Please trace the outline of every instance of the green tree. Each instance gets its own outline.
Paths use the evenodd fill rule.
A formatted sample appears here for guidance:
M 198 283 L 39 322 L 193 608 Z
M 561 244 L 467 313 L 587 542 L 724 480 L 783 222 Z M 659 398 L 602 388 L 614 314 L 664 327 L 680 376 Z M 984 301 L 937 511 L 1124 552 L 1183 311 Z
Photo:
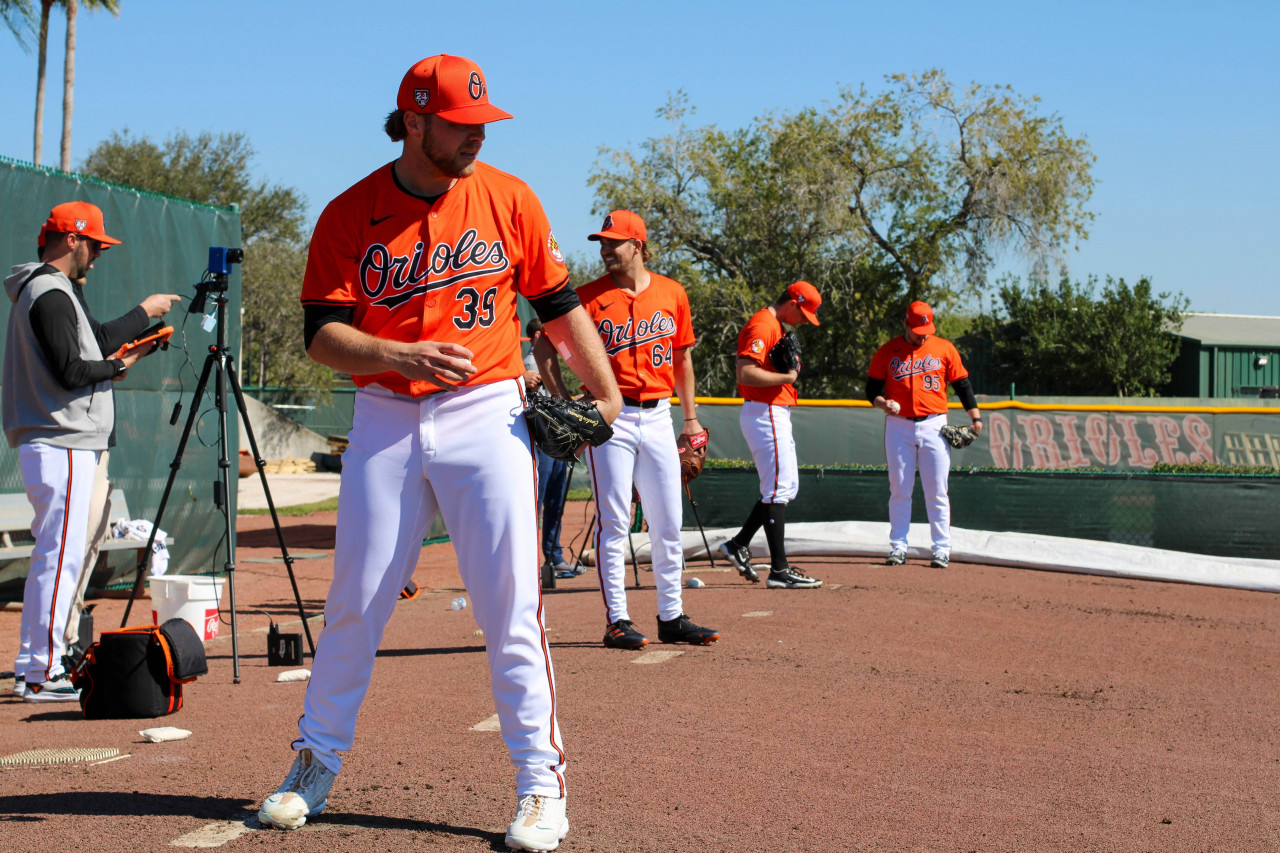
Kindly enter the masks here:
M 5 27 L 13 34 L 24 51 L 29 52 L 27 38 L 33 28 L 34 10 L 31 0 L 0 0 L 0 18 L 4 23 Z
M 649 267 L 682 282 L 689 294 L 699 344 L 693 351 L 700 393 L 735 395 L 734 366 L 737 334 L 748 316 L 776 299 L 790 282 L 807 279 L 824 295 L 823 317 L 840 315 L 840 333 L 808 328 L 803 335 L 804 367 L 799 384 L 805 396 L 827 396 L 853 393 L 876 341 L 886 330 L 885 303 L 894 301 L 901 289 L 894 273 L 866 258 L 848 209 L 849 185 L 835 158 L 820 152 L 831 141 L 826 117 L 810 109 L 796 115 L 764 118 L 743 129 L 728 133 L 713 127 L 691 128 L 685 120 L 696 112 L 678 92 L 658 113 L 672 124 L 671 134 L 642 142 L 639 152 L 604 150 L 589 181 L 596 191 L 596 213 L 624 207 L 638 211 L 646 221 L 653 258 Z
M 792 280 L 810 280 L 824 296 L 823 327 L 803 331 L 805 357 L 799 392 L 810 397 L 856 394 L 875 347 L 900 331 L 900 319 L 908 301 L 924 297 L 945 310 L 964 293 L 981 289 L 998 250 L 1015 249 L 1042 258 L 1085 236 L 1092 156 L 1085 140 L 1068 138 L 1057 118 L 1036 115 L 1033 100 L 1019 99 L 1007 90 L 971 86 L 957 95 L 939 70 L 889 78 L 890 90 L 876 97 L 846 90 L 831 108 L 767 115 L 734 132 L 687 124 L 695 112 L 682 92 L 674 94 L 658 114 L 670 122 L 670 133 L 644 141 L 636 151 L 603 149 L 588 183 L 595 188 L 597 214 L 625 206 L 645 217 L 655 258 L 653 269 L 681 280 L 689 292 L 700 343 L 694 354 L 700 387 L 711 393 L 731 393 L 736 334 L 751 313 L 774 300 Z
M 965 289 L 981 289 L 998 252 L 1010 249 L 1043 261 L 1086 237 L 1092 215 L 1083 208 L 1094 187 L 1090 170 L 1095 159 L 1085 138 L 1068 136 L 1058 116 L 1037 113 L 1038 98 L 1017 96 L 1010 87 L 970 85 L 958 93 L 940 69 L 913 75 L 890 75 L 890 90 L 872 98 L 865 90 L 846 90 L 830 113 L 836 156 L 846 159 L 853 187 L 850 207 L 866 240 L 893 261 L 907 282 L 907 299 L 935 300 Z
M 333 383 L 333 371 L 308 359 L 302 344 L 302 310 L 298 299 L 306 258 L 305 199 L 297 190 L 254 179 L 251 172 L 254 151 L 245 133 L 201 133 L 193 136 L 179 130 L 161 145 L 144 136 L 135 138 L 128 130 L 113 133 L 90 152 L 81 170 L 99 178 L 216 206 L 239 205 L 245 258 L 242 268 L 244 318 L 241 377 L 245 385 L 284 385 L 328 390 Z
M 1181 294 L 1153 293 L 1151 282 L 1144 277 L 1131 287 L 1124 280 L 1107 277 L 1099 294 L 1095 276 L 1083 284 L 1073 283 L 1064 272 L 1055 288 L 1043 278 L 1033 278 L 1025 289 L 1017 278 L 1004 279 L 999 288 L 1000 306 L 978 317 L 972 331 L 991 342 L 992 378 L 1000 382 L 1015 382 L 1019 390 L 1033 394 L 1138 397 L 1155 395 L 1171 378 L 1170 370 L 1180 345 L 1171 333 L 1180 329 L 1189 301 Z

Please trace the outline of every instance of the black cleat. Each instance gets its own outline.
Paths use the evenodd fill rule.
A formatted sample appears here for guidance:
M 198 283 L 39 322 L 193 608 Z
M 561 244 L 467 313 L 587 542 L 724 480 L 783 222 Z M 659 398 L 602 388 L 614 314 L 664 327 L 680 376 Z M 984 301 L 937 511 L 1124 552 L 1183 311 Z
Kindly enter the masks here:
M 767 582 L 768 588 L 809 589 L 821 587 L 823 582 L 817 579 L 803 575 L 794 568 L 788 565 L 781 569 L 771 569 Z
M 711 644 L 720 638 L 720 633 L 713 629 L 697 626 L 686 615 L 682 614 L 669 621 L 658 618 L 659 630 L 659 639 L 664 643 L 686 643 L 698 645 Z
M 619 620 L 609 626 L 603 639 L 603 643 L 606 647 L 632 650 L 641 648 L 649 643 L 648 638 L 638 632 L 630 620 Z
M 949 567 L 949 555 L 941 554 L 935 554 L 932 559 L 930 565 L 932 568 L 945 569 Z
M 741 577 L 753 583 L 760 583 L 760 577 L 754 566 L 750 562 L 750 554 L 747 548 L 736 544 L 732 540 L 728 540 L 721 545 L 719 549 L 731 562 L 737 569 Z
M 894 549 L 891 551 L 885 560 L 885 565 L 895 566 L 904 564 L 906 559 L 906 555 L 904 551 Z

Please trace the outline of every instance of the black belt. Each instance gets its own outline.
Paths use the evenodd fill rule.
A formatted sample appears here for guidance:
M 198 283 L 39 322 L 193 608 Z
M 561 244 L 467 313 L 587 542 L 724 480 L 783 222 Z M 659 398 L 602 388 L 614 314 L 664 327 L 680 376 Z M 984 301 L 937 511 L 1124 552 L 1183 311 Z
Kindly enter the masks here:
M 622 399 L 624 404 L 645 409 L 656 408 L 661 401 L 661 397 L 644 401 L 629 397 L 623 395 Z
M 905 418 L 904 419 L 915 422 L 920 422 L 929 418 L 937 416 L 935 414 L 929 414 L 925 415 L 913 417 L 901 416 Z

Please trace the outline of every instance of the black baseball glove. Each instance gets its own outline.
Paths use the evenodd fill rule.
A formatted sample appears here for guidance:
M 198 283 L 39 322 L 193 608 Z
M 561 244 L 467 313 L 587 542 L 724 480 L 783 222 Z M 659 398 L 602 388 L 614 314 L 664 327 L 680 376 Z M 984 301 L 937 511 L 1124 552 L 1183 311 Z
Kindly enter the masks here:
M 589 403 L 541 395 L 531 395 L 524 413 L 532 429 L 533 440 L 544 453 L 554 458 L 566 461 L 574 461 L 578 448 L 585 442 L 597 447 L 613 436 L 613 430 L 595 406 Z
M 942 436 L 953 448 L 962 449 L 973 443 L 978 436 L 971 426 L 965 425 L 961 426 L 947 425 L 940 430 Z
M 801 346 L 794 332 L 786 332 L 769 351 L 768 356 L 775 370 L 780 373 L 788 373 L 794 370 L 798 371 L 800 367 Z

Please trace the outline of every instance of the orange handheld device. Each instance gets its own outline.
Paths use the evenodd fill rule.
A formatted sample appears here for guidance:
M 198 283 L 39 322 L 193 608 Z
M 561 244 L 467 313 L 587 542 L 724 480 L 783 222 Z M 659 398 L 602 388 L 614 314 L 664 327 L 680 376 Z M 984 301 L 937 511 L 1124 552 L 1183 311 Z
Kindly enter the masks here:
M 136 340 L 125 344 L 110 357 L 113 358 L 120 358 L 134 350 L 146 347 L 152 347 L 157 346 L 162 349 L 167 349 L 174 330 L 173 326 L 166 326 L 159 323 L 145 330 Z

